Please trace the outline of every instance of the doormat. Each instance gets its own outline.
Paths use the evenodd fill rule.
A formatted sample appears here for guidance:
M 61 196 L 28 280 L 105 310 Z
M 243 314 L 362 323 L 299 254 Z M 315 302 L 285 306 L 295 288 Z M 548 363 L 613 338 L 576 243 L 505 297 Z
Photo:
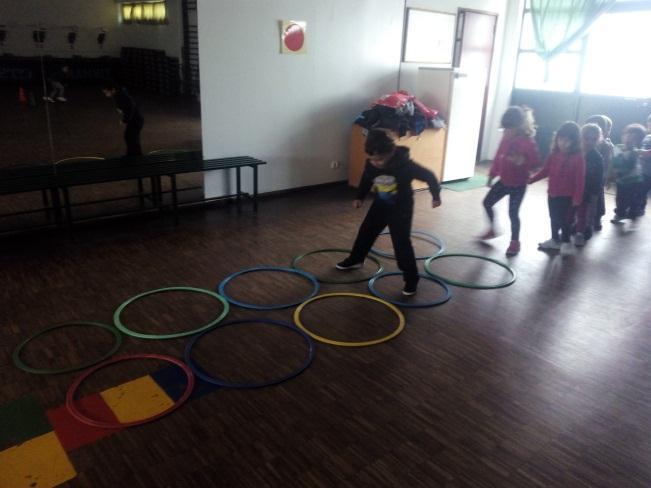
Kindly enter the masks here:
M 487 180 L 487 175 L 476 175 L 465 180 L 455 181 L 451 182 L 442 184 L 441 187 L 449 190 L 461 192 L 478 188 L 486 186 Z

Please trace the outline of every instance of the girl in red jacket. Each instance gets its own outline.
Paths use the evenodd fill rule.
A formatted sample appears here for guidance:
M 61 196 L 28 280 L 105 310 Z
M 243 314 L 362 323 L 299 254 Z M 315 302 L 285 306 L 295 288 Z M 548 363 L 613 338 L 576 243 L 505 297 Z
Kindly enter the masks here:
M 574 208 L 580 205 L 583 199 L 585 180 L 585 164 L 580 145 L 580 127 L 574 122 L 565 122 L 558 130 L 555 135 L 551 153 L 548 157 L 543 168 L 530 179 L 530 184 L 549 176 L 548 189 L 548 203 L 551 222 L 551 239 L 539 244 L 539 249 L 548 250 L 560 250 L 563 256 L 570 255 L 573 251 L 570 241 L 571 230 L 574 213 Z M 562 234 L 559 240 L 559 230 Z
M 504 134 L 490 170 L 487 186 L 492 187 L 482 202 L 490 222 L 490 228 L 480 239 L 492 239 L 498 235 L 495 231 L 493 206 L 505 196 L 509 195 L 509 215 L 511 222 L 511 242 L 506 252 L 506 256 L 515 256 L 520 250 L 519 238 L 520 228 L 519 210 L 524 197 L 531 170 L 539 164 L 538 148 L 533 137 L 535 133 L 533 116 L 531 109 L 512 106 L 502 116 L 501 125 L 504 130 Z M 493 183 L 499 176 L 499 181 Z

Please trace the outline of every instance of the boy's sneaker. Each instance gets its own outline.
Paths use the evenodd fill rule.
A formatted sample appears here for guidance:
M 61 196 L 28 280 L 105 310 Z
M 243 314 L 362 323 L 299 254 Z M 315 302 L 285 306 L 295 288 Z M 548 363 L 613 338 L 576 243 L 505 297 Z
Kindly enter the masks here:
M 412 284 L 410 283 L 406 283 L 402 291 L 402 295 L 407 296 L 412 296 L 416 294 L 417 292 L 417 283 Z
M 512 240 L 509 246 L 506 251 L 506 256 L 513 256 L 517 255 L 520 251 L 520 242 L 516 240 Z
M 494 238 L 498 235 L 492 227 L 488 231 L 481 235 L 477 237 L 477 239 L 482 240 L 489 240 Z
M 618 216 L 616 215 L 610 221 L 611 223 L 616 224 L 622 223 L 625 219 L 627 217 L 622 216 Z
M 560 252 L 561 256 L 570 256 L 574 254 L 574 252 L 571 243 L 567 242 L 563 242 L 560 247 Z
M 336 264 L 336 268 L 339 270 L 349 270 L 362 268 L 364 264 L 364 262 L 358 262 L 356 263 L 349 259 L 351 258 L 347 258 L 342 261 Z
M 538 246 L 540 249 L 549 250 L 560 250 L 561 248 L 561 244 L 553 239 L 549 239 L 549 240 L 539 243 Z
M 44 100 L 48 102 L 55 103 L 55 100 L 48 96 L 44 96 L 43 99 Z
M 581 233 L 576 233 L 574 237 L 574 242 L 575 246 L 580 247 L 584 246 L 585 244 L 585 238 L 583 234 Z
M 64 97 L 58 97 L 55 99 L 61 102 L 67 102 L 67 99 Z

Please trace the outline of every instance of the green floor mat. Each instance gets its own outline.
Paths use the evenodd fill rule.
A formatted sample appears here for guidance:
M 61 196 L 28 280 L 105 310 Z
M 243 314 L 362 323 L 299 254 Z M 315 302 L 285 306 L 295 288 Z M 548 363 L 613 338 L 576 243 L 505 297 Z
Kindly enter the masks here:
M 487 175 L 476 175 L 464 180 L 456 181 L 442 184 L 441 187 L 454 191 L 460 191 L 458 192 L 479 188 L 485 186 L 487 181 Z

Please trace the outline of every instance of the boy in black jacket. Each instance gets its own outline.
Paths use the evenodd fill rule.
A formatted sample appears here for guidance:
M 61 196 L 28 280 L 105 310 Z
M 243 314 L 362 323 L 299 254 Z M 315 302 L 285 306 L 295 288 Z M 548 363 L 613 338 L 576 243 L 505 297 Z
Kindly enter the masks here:
M 395 145 L 392 139 L 383 130 L 370 130 L 365 143 L 365 152 L 369 155 L 353 207 L 360 208 L 364 198 L 373 187 L 375 198 L 359 230 L 350 256 L 336 265 L 337 269 L 344 270 L 354 269 L 362 267 L 366 257 L 376 239 L 383 229 L 388 225 L 399 269 L 403 272 L 405 284 L 402 294 L 408 296 L 416 294 L 419 277 L 414 253 L 410 237 L 414 202 L 411 184 L 413 178 L 428 183 L 430 192 L 433 198 L 431 207 L 435 208 L 441 205 L 439 184 L 435 175 L 425 168 L 410 160 L 408 148 Z
M 119 87 L 111 82 L 106 82 L 102 87 L 102 91 L 107 98 L 113 98 L 117 112 L 119 113 L 121 122 L 125 125 L 124 138 L 125 139 L 127 156 L 140 156 L 143 154 L 140 141 L 140 133 L 144 124 L 144 119 L 139 110 L 134 100 L 124 87 Z

